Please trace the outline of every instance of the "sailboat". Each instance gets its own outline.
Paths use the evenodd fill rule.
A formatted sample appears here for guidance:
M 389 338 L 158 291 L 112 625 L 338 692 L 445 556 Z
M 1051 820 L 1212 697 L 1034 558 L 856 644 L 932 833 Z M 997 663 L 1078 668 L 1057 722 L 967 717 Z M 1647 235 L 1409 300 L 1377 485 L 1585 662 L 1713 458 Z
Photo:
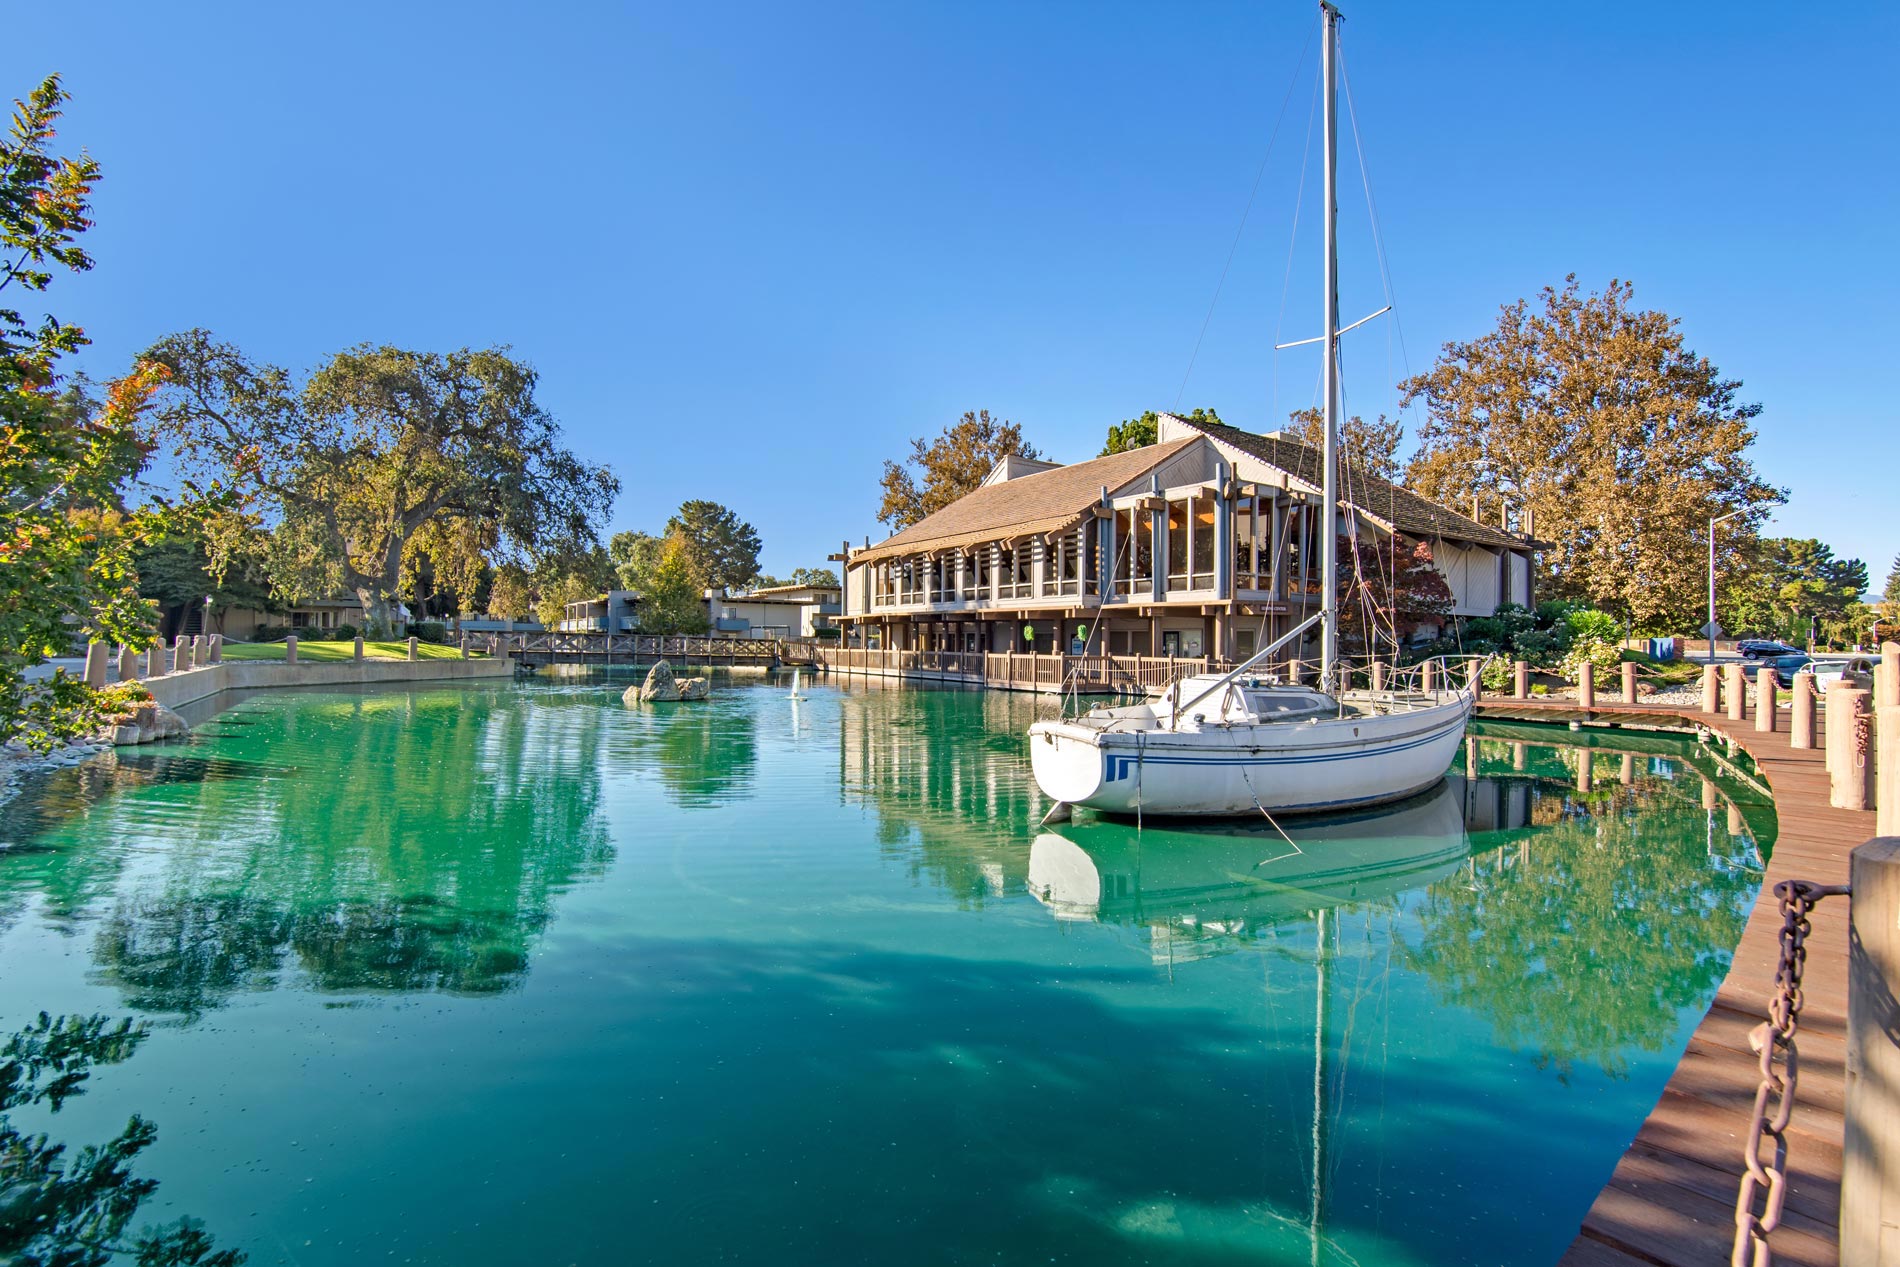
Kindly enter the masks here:
M 1063 821 L 1075 806 L 1122 814 L 1221 816 L 1329 811 L 1399 800 L 1425 790 L 1442 778 L 1462 740 L 1476 698 L 1478 665 L 1469 665 L 1458 683 L 1443 660 L 1420 666 L 1390 689 L 1354 690 L 1347 686 L 1338 651 L 1340 385 L 1337 223 L 1337 8 L 1321 0 L 1324 143 L 1324 454 L 1321 518 L 1321 611 L 1225 674 L 1192 676 L 1177 680 L 1160 700 L 1129 706 L 1095 708 L 1075 718 L 1036 722 L 1029 730 L 1033 773 L 1043 792 L 1056 802 L 1045 822 Z M 1319 627 L 1320 663 L 1317 689 L 1282 682 L 1262 665 L 1315 626 Z

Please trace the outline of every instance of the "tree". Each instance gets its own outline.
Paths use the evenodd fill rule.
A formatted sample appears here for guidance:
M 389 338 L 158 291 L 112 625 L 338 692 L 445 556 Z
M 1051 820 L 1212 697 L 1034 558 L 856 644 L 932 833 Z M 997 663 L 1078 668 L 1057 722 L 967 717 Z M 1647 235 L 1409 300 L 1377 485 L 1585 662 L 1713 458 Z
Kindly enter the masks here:
M 1836 559 L 1830 547 L 1814 539 L 1766 538 L 1747 543 L 1738 553 L 1724 585 L 1724 620 L 1740 633 L 1766 634 L 1781 638 L 1805 639 L 1814 622 L 1839 627 L 1851 608 L 1857 607 L 1868 584 L 1868 567 L 1858 559 Z
M 557 423 L 534 399 L 537 374 L 502 348 L 433 353 L 364 345 L 332 356 L 300 386 L 281 368 L 249 362 L 237 349 L 194 329 L 162 340 L 146 354 L 170 372 L 160 400 L 154 437 L 169 443 L 181 470 L 234 479 L 259 499 L 272 521 L 271 581 L 287 600 L 345 590 L 357 594 L 370 631 L 389 632 L 406 557 L 419 547 L 465 582 L 472 564 L 529 560 L 590 545 L 619 488 L 608 469 L 587 464 L 563 447 Z
M 214 576 L 205 536 L 197 532 L 179 531 L 162 535 L 137 547 L 134 555 L 139 595 L 154 602 L 171 628 L 182 629 L 191 609 L 210 597 L 214 621 L 234 607 L 273 611 L 281 609 L 267 582 L 263 534 L 253 532 L 247 542 L 219 547 L 225 561 L 221 575 Z
M 541 560 L 534 573 L 535 614 L 544 626 L 553 627 L 563 619 L 567 604 L 600 598 L 616 581 L 615 566 L 606 549 L 596 545 L 586 549 L 548 555 Z
M 649 583 L 653 569 L 658 565 L 665 543 L 664 539 L 641 531 L 623 531 L 612 535 L 608 547 L 609 554 L 615 565 L 619 587 L 638 593 L 643 592 Z
M 1037 461 L 1041 453 L 1023 439 L 1019 424 L 991 419 L 988 411 L 966 412 L 956 424 L 946 427 L 935 440 L 913 438 L 911 455 L 904 463 L 885 461 L 881 482 L 884 492 L 877 518 L 898 532 L 975 490 L 999 461 L 1009 455 Z
M 1343 653 L 1353 657 L 1375 657 L 1401 645 L 1425 624 L 1442 626 L 1453 610 L 1453 596 L 1445 580 L 1435 566 L 1429 543 L 1394 536 L 1383 542 L 1361 541 L 1357 548 L 1357 565 L 1340 577 L 1340 636 Z M 1350 541 L 1341 539 L 1341 562 L 1350 565 L 1355 556 Z
M 664 543 L 658 563 L 649 578 L 647 588 L 642 592 L 638 609 L 640 627 L 643 632 L 659 634 L 697 634 L 707 632 L 708 621 L 704 595 L 708 585 L 706 577 L 699 569 L 697 553 L 692 543 L 681 533 L 670 532 Z
M 1884 603 L 1900 605 L 1900 555 L 1896 555 L 1885 583 L 1882 596 Z
M 1397 452 L 1403 437 L 1403 426 L 1395 421 L 1389 422 L 1383 414 L 1370 423 L 1355 414 L 1342 423 L 1340 433 L 1342 455 L 1353 469 L 1392 482 L 1398 481 L 1402 474 Z M 1318 450 L 1324 443 L 1324 413 L 1316 407 L 1292 412 L 1290 416 L 1292 437 Z
M 1159 415 L 1150 409 L 1137 417 L 1109 427 L 1104 447 L 1098 456 L 1106 456 L 1153 445 L 1158 443 Z M 1179 416 L 1192 420 L 1220 424 L 1221 420 L 1213 409 L 1196 408 L 1192 413 Z
M 703 587 L 741 587 L 758 575 L 758 557 L 762 544 L 756 530 L 723 505 L 707 500 L 687 500 L 664 526 L 666 538 L 679 537 L 685 549 L 690 552 L 696 571 L 703 579 Z
M 1723 531 L 1749 537 L 1784 494 L 1759 478 L 1747 455 L 1760 405 L 1738 402 L 1739 382 L 1722 378 L 1712 362 L 1688 350 L 1673 317 L 1633 307 L 1633 286 L 1613 281 L 1604 293 L 1583 295 L 1573 275 L 1561 289 L 1546 288 L 1536 309 L 1523 300 L 1502 309 L 1496 329 L 1472 341 L 1447 343 L 1432 370 L 1402 382 L 1402 406 L 1422 401 L 1428 413 L 1406 478 L 1410 488 L 1450 506 L 1469 506 L 1476 495 L 1534 513 L 1536 534 L 1549 545 L 1539 556 L 1539 588 L 1556 597 L 1585 600 L 1642 629 L 1661 630 L 1700 623 L 1697 613 L 1706 583 L 1702 561 L 1709 517 L 1739 512 Z
M 535 613 L 532 578 L 528 571 L 518 563 L 508 562 L 496 567 L 490 583 L 487 609 L 490 614 L 512 621 L 526 619 Z
M 142 363 L 95 401 L 82 382 L 65 382 L 60 360 L 90 342 L 80 329 L 48 315 L 33 323 L 11 304 L 25 292 L 47 292 L 57 271 L 78 273 L 93 267 L 77 239 L 91 226 L 89 197 L 101 173 L 96 160 L 56 156 L 50 150 L 67 95 L 53 75 L 15 106 L 10 128 L 0 143 L 0 743 L 16 740 L 44 750 L 87 730 L 95 720 L 91 691 L 64 672 L 43 683 L 27 683 L 25 670 L 66 649 L 77 635 L 147 646 L 156 612 L 137 592 L 131 550 L 165 518 L 157 512 L 122 513 L 122 489 L 145 463 L 136 425 L 161 377 L 157 367 Z
M 793 585 L 817 588 L 840 588 L 840 580 L 833 570 L 826 568 L 806 568 L 800 567 L 793 570 L 789 583 Z

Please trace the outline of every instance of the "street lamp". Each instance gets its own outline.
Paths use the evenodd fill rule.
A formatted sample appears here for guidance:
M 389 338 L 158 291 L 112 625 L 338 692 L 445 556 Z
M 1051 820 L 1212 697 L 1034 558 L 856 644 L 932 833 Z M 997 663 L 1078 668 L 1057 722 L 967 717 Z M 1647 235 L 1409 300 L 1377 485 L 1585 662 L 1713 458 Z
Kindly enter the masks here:
M 1708 623 L 1705 629 L 1708 639 L 1708 663 L 1713 666 L 1715 655 L 1715 642 L 1718 631 L 1715 609 L 1716 596 L 1715 583 L 1715 528 L 1720 523 L 1743 512 L 1739 510 L 1717 517 L 1711 517 L 1709 521 L 1708 560 Z

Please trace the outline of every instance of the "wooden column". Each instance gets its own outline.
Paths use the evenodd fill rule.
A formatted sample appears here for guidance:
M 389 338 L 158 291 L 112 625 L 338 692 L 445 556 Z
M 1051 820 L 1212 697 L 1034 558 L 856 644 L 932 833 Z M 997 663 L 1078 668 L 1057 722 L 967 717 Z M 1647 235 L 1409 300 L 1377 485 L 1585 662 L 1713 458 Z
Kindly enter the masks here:
M 1593 709 L 1595 702 L 1594 665 L 1587 660 L 1580 664 L 1578 686 L 1578 703 L 1580 708 L 1586 711 Z
M 1816 747 L 1816 694 L 1814 676 L 1810 669 L 1802 669 L 1793 676 L 1790 735 L 1790 747 L 1796 749 L 1812 749 Z
M 1514 663 L 1513 698 L 1522 700 L 1529 698 L 1529 674 L 1528 663 L 1523 660 L 1519 660 Z
M 1371 689 L 1375 691 L 1381 691 L 1385 689 L 1386 681 L 1386 665 L 1381 661 L 1375 660 L 1371 667 Z
M 137 677 L 137 654 L 129 644 L 120 644 L 117 655 L 117 670 L 118 680 L 122 682 L 133 680 Z
M 1726 696 L 1726 714 L 1729 720 L 1740 721 L 1746 718 L 1747 695 L 1746 690 L 1746 678 L 1741 664 L 1730 664 L 1725 667 L 1724 689 Z
M 1755 728 L 1757 732 L 1773 733 L 1777 730 L 1778 714 L 1777 700 L 1778 680 L 1776 670 L 1771 667 L 1764 666 L 1758 670 L 1756 681 L 1756 711 Z
M 1888 641 L 1881 644 L 1880 670 L 1876 678 L 1876 690 L 1875 707 L 1900 706 L 1900 643 Z
M 1621 682 L 1623 702 L 1627 704 L 1635 704 L 1638 698 L 1637 691 L 1637 665 L 1632 661 L 1626 661 L 1620 665 Z
M 1900 836 L 1900 705 L 1884 705 L 1875 709 L 1875 759 L 1876 765 L 1875 794 L 1877 817 L 1876 831 L 1883 836 Z
M 1830 804 L 1836 808 L 1864 811 L 1872 806 L 1874 768 L 1871 749 L 1870 691 L 1836 684 L 1828 693 L 1827 764 L 1831 777 Z
M 1851 897 L 1844 1097 L 1844 1125 L 1839 1236 L 1840 1267 L 1873 1267 L 1900 1262 L 1900 1036 L 1895 1000 L 1900 994 L 1900 839 L 1882 835 L 1857 847 L 1850 860 Z
M 1720 711 L 1720 677 L 1716 666 L 1710 665 L 1704 668 L 1702 678 L 1702 689 L 1701 712 L 1712 715 Z

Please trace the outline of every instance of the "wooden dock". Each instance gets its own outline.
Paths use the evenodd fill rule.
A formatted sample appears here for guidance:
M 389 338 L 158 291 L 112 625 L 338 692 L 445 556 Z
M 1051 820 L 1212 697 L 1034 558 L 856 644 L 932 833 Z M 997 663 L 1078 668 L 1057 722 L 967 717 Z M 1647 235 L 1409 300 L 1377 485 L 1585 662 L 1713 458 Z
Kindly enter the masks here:
M 1779 826 L 1758 900 L 1724 981 L 1664 1091 L 1590 1209 L 1561 1267 L 1702 1267 L 1729 1262 L 1735 1230 L 1734 1213 L 1744 1145 L 1759 1079 L 1758 1059 L 1748 1046 L 1748 1033 L 1766 1017 L 1783 923 L 1772 888 L 1786 878 L 1844 885 L 1851 851 L 1875 834 L 1875 814 L 1831 809 L 1823 750 L 1792 750 L 1787 732 L 1757 733 L 1753 724 L 1678 706 L 1601 704 L 1585 715 L 1573 701 L 1486 699 L 1480 715 L 1650 729 L 1703 727 L 1732 739 L 1752 756 L 1773 792 Z M 1800 1069 L 1795 1111 L 1787 1136 L 1789 1188 L 1782 1226 L 1770 1240 L 1776 1264 L 1829 1267 L 1836 1265 L 1843 1126 L 1844 1044 L 1848 956 L 1848 902 L 1832 897 L 1813 913 L 1799 1038 Z

